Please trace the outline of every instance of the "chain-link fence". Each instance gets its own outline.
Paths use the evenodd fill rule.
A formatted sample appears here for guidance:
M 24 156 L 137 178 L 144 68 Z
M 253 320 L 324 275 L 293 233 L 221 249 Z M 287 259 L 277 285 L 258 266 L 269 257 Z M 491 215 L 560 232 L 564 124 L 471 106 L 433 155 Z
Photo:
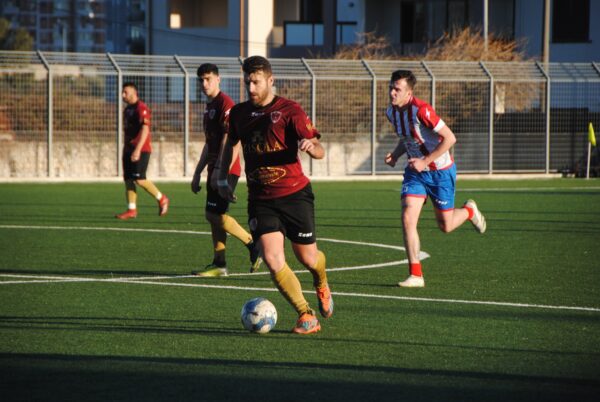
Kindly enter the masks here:
M 453 150 L 459 173 L 582 172 L 586 163 L 588 123 L 600 128 L 600 69 L 596 63 L 552 63 L 545 65 L 533 62 L 459 62 L 366 60 L 272 59 L 277 94 L 298 101 L 320 130 L 327 154 L 325 160 L 315 161 L 302 157 L 306 171 L 315 176 L 378 175 L 402 172 L 401 163 L 393 169 L 383 163 L 384 155 L 395 147 L 397 138 L 385 116 L 390 74 L 397 69 L 411 69 L 417 77 L 416 96 L 430 103 L 455 133 L 458 141 Z M 206 100 L 197 81 L 196 70 L 201 63 L 210 62 L 220 66 L 221 89 L 238 102 L 246 100 L 239 58 L 155 56 L 2 51 L 0 58 L 0 177 L 108 177 L 121 175 L 122 111 L 121 86 L 126 82 L 134 82 L 139 89 L 140 97 L 152 110 L 153 155 L 148 171 L 149 177 L 178 177 L 191 175 L 204 143 L 202 120 Z M 594 149 L 592 176 L 600 173 L 598 151 Z

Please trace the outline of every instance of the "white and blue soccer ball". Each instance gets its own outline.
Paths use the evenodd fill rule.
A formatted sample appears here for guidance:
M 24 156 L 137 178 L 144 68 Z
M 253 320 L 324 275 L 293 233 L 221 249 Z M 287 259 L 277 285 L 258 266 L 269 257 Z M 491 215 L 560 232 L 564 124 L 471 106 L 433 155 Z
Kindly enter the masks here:
M 247 301 L 242 308 L 241 313 L 241 321 L 245 329 L 249 330 L 249 331 L 262 334 L 267 333 L 275 327 L 277 320 L 277 312 L 275 306 L 268 300 L 262 297 L 258 297 Z

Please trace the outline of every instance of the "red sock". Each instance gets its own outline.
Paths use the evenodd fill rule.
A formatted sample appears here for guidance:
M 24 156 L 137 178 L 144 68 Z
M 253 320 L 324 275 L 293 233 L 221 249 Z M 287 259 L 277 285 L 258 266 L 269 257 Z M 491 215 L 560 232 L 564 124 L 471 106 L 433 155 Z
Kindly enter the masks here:
M 409 266 L 410 271 L 410 275 L 419 276 L 423 276 L 422 271 L 422 267 L 420 262 L 418 263 L 410 263 Z
M 466 206 L 462 207 L 465 208 L 467 210 L 468 214 L 468 220 L 472 220 L 474 213 L 473 208 Z

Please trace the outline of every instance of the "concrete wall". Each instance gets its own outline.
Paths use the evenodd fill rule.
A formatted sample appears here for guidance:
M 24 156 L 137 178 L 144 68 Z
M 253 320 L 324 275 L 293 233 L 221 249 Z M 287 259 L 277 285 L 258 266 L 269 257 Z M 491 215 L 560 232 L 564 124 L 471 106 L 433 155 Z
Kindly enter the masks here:
M 55 141 L 53 145 L 53 177 L 64 178 L 80 178 L 117 177 L 117 156 L 114 142 L 79 143 Z M 45 141 L 0 141 L 0 178 L 47 177 L 47 150 Z M 369 138 L 366 134 L 364 140 L 349 142 L 323 142 L 326 152 L 326 159 L 312 161 L 312 173 L 317 176 L 341 176 L 365 171 L 370 165 L 370 145 Z M 153 152 L 147 173 L 149 178 L 183 178 L 183 148 L 181 142 L 153 141 Z M 199 141 L 190 144 L 188 156 L 188 171 L 191 176 L 194 170 L 204 143 Z M 302 162 L 306 173 L 310 173 L 310 159 L 303 153 Z

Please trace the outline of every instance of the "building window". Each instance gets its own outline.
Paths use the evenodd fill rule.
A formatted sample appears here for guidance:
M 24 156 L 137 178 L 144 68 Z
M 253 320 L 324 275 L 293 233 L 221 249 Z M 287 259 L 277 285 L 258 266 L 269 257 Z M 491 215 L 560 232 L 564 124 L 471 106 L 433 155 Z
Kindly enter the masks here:
M 574 43 L 589 42 L 590 0 L 554 0 L 552 12 L 552 41 L 555 43 Z
M 515 0 L 491 0 L 489 4 L 488 16 L 489 20 L 489 32 L 501 38 L 509 40 L 514 39 L 514 24 Z
M 301 21 L 306 22 L 323 22 L 322 11 L 323 7 L 322 0 L 301 0 L 301 6 L 300 15 Z
M 190 28 L 200 28 L 227 27 L 228 23 L 228 1 L 198 0 L 169 0 L 169 7 L 168 24 L 171 29 Z

